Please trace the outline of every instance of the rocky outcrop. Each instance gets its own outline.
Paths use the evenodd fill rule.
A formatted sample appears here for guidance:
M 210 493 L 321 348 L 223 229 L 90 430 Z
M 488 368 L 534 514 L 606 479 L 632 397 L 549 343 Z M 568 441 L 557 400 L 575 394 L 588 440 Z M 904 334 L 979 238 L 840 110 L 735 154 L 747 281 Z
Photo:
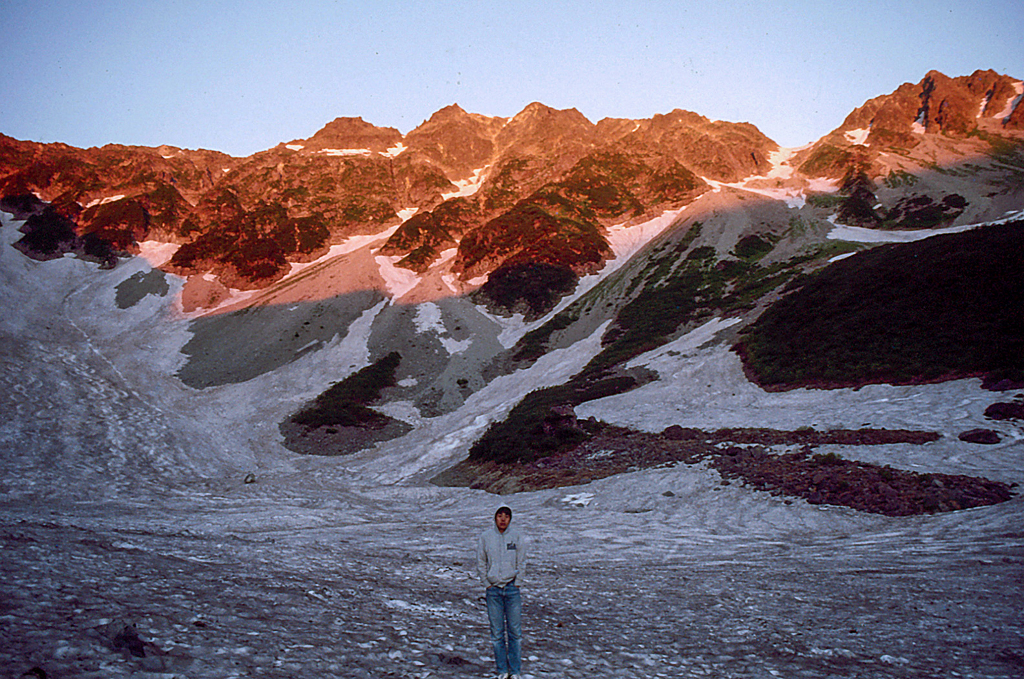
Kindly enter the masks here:
M 849 114 L 842 125 L 801 155 L 798 162 L 801 171 L 811 176 L 841 177 L 856 160 L 855 155 L 874 157 L 880 151 L 906 152 L 921 144 L 925 134 L 937 134 L 949 138 L 964 138 L 981 128 L 991 131 L 1020 129 L 1024 115 L 1015 104 L 1019 99 L 1020 82 L 1009 76 L 979 70 L 969 76 L 951 78 L 937 71 L 931 71 L 917 84 L 905 83 L 890 94 L 873 98 Z
M 958 439 L 965 442 L 989 445 L 997 444 L 1001 442 L 1001 438 L 999 434 L 992 430 L 979 428 L 963 432 L 958 435 Z
M 472 172 L 489 164 L 495 152 L 495 138 L 508 119 L 470 114 L 454 103 L 436 112 L 426 121 L 406 135 L 404 142 L 409 148 L 408 153 L 421 155 L 442 169 L 446 175 L 455 179 L 463 179 L 471 176 Z

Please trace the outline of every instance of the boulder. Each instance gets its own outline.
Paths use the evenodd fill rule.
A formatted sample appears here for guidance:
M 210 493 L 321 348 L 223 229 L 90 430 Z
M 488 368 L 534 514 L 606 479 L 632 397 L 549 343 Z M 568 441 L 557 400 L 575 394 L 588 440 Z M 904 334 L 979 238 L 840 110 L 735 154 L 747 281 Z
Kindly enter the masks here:
M 1024 403 L 1016 402 L 1008 403 L 995 403 L 986 408 L 984 413 L 985 417 L 995 420 L 1024 419 Z
M 987 429 L 975 429 L 963 432 L 958 437 L 961 441 L 980 444 L 995 444 L 1000 443 L 1001 438 L 997 432 Z

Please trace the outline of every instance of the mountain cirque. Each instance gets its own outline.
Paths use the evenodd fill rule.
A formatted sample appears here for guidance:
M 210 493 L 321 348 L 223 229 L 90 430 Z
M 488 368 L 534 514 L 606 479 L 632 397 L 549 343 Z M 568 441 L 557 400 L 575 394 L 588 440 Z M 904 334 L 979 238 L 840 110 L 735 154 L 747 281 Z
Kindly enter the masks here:
M 556 110 L 535 102 L 510 119 L 471 114 L 454 105 L 442 109 L 407 134 L 353 118 L 338 118 L 314 134 L 240 159 L 212 151 L 114 146 L 85 149 L 0 138 L 0 197 L 3 209 L 25 220 L 17 249 L 40 260 L 73 254 L 114 268 L 125 255 L 160 250 L 160 270 L 186 279 L 173 287 L 156 272 L 125 281 L 117 288 L 117 304 L 127 308 L 148 295 L 176 295 L 179 311 L 195 316 L 177 378 L 196 389 L 251 380 L 342 341 L 372 311 L 368 362 L 395 351 L 402 357 L 395 379 L 372 405 L 393 418 L 373 431 L 282 425 L 293 450 L 345 455 L 406 433 L 418 420 L 453 412 L 492 381 L 600 332 L 601 347 L 593 361 L 568 380 L 549 413 L 556 434 L 572 442 L 580 431 L 571 408 L 609 393 L 634 388 L 656 376 L 624 368 L 627 361 L 720 315 L 740 324 L 717 341 L 732 341 L 765 311 L 831 262 L 869 246 L 829 237 L 836 225 L 907 233 L 995 220 L 1024 206 L 1023 83 L 988 70 L 953 79 L 936 72 L 856 108 L 837 129 L 805 148 L 784 150 L 748 123 L 720 122 L 681 109 L 643 120 L 606 119 L 593 123 L 574 109 Z M 506 345 L 498 319 L 515 314 L 532 326 Z M 490 480 L 489 490 L 508 488 L 507 479 Z M 603 469 L 621 471 L 621 461 L 605 460 Z M 590 290 L 579 284 L 588 277 L 601 278 Z

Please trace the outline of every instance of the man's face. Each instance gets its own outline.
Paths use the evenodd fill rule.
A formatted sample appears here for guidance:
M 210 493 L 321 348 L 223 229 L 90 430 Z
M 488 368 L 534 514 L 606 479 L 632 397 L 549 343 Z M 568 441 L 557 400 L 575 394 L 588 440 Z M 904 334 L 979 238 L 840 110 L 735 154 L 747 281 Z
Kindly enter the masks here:
M 497 528 L 500 532 L 504 532 L 509 525 L 511 520 L 511 516 L 505 513 L 497 513 L 495 516 L 495 523 Z

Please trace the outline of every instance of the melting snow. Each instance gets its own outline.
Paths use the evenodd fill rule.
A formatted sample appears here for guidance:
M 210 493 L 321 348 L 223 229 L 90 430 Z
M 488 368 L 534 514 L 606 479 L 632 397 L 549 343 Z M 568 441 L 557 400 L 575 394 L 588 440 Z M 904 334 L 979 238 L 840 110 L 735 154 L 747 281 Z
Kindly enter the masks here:
M 442 199 L 447 200 L 457 197 L 463 197 L 473 195 L 478 191 L 484 179 L 486 171 L 490 166 L 474 170 L 471 178 L 451 182 L 457 187 L 456 191 L 442 194 Z
M 867 139 L 870 133 L 870 128 L 860 128 L 858 129 L 850 130 L 844 133 L 844 137 L 852 144 L 856 145 L 867 146 Z
M 402 153 L 407 150 L 408 147 L 402 142 L 398 142 L 396 146 L 389 148 L 385 151 L 379 154 L 383 156 L 392 158 L 396 157 Z
M 400 256 L 377 256 L 373 257 L 378 265 L 380 273 L 392 298 L 398 300 L 417 286 L 422 279 L 420 275 L 413 271 L 394 265 L 404 257 Z
M 286 148 L 293 151 L 299 151 L 303 149 L 305 145 L 299 144 L 287 144 Z
M 140 248 L 140 256 L 146 260 L 152 267 L 156 268 L 169 261 L 180 247 L 179 244 L 154 241 L 144 241 L 139 244 Z
M 126 197 L 123 193 L 118 195 L 95 199 L 89 202 L 89 203 L 83 207 L 87 209 L 97 205 L 101 205 L 106 204 L 120 200 Z
M 338 156 L 342 157 L 349 156 L 368 156 L 372 154 L 371 149 L 321 149 L 318 153 L 330 156 Z

